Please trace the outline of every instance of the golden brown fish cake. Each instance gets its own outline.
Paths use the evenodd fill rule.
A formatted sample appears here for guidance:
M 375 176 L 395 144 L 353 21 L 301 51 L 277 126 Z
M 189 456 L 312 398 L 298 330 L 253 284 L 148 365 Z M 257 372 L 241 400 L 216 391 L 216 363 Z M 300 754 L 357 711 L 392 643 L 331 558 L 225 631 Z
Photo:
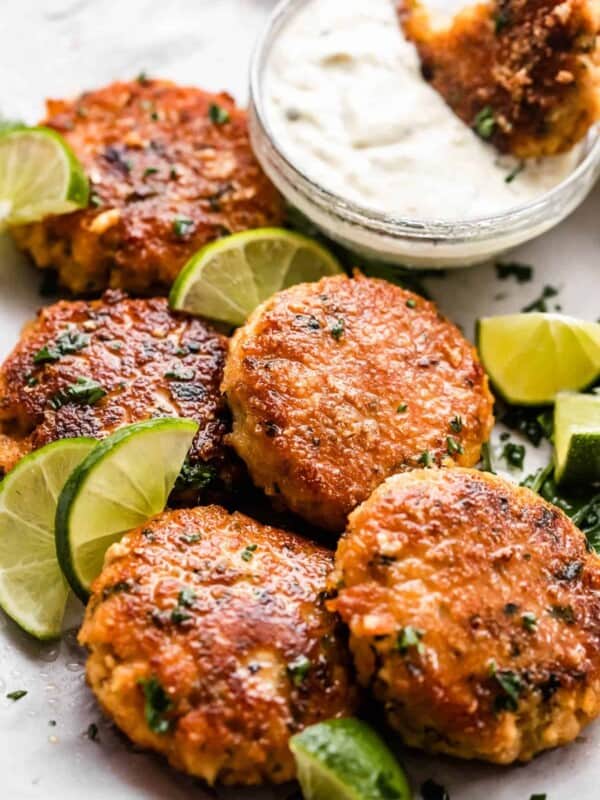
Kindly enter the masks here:
M 600 1 L 589 0 L 492 0 L 474 5 L 461 11 L 447 28 L 436 30 L 420 0 L 400 0 L 398 6 L 401 20 L 406 36 L 416 44 L 421 59 L 424 76 L 443 97 L 457 115 L 502 151 L 509 152 L 520 158 L 554 155 L 571 149 L 600 117 L 600 60 L 596 39 L 600 30 Z
M 63 301 L 41 309 L 36 320 L 26 327 L 20 341 L 0 369 L 0 471 L 8 471 L 27 453 L 55 440 L 80 436 L 102 438 L 121 426 L 157 416 L 184 417 L 198 420 L 200 428 L 190 452 L 190 463 L 207 466 L 203 473 L 207 481 L 213 472 L 228 485 L 235 475 L 237 458 L 223 443 L 230 426 L 229 414 L 219 388 L 228 344 L 227 339 L 202 320 L 171 312 L 164 298 L 132 299 L 111 289 L 99 301 Z
M 293 534 L 265 526 L 237 512 L 232 514 L 217 506 L 210 506 L 161 514 L 108 551 L 103 572 L 95 582 L 79 639 L 90 650 L 87 678 L 105 711 L 134 742 L 164 754 L 172 765 L 212 783 L 256 784 L 266 780 L 278 783 L 293 779 L 296 770 L 288 745 L 289 736 L 318 721 L 349 715 L 353 713 L 356 698 L 345 640 L 336 617 L 324 609 L 324 589 L 334 554 Z
M 254 483 L 285 502 L 291 510 L 313 523 L 336 532 L 344 529 L 347 514 L 390 474 L 429 463 L 472 465 L 479 461 L 481 444 L 487 440 L 493 423 L 492 402 L 487 380 L 473 347 L 465 341 L 458 329 L 441 316 L 433 303 L 387 282 L 359 276 L 355 278 L 335 277 L 293 287 L 267 300 L 233 336 L 222 384 L 233 414 L 233 433 L 229 439 L 247 466 Z
M 370 687 L 385 709 L 388 720 L 409 745 L 466 758 L 483 759 L 498 763 L 529 760 L 540 751 L 572 741 L 586 724 L 600 713 L 600 559 L 587 550 L 585 537 L 562 512 L 535 494 L 488 473 L 459 469 L 424 470 L 391 477 L 350 516 L 347 532 L 340 541 L 331 583 L 339 592 L 331 604 L 351 629 L 350 643 L 361 684 Z
M 147 294 L 170 287 L 185 261 L 201 246 L 227 233 L 280 223 L 282 216 L 282 199 L 262 171 L 249 145 L 246 115 L 227 94 L 211 94 L 195 88 L 180 87 L 168 81 L 142 79 L 133 82 L 112 84 L 71 101 L 49 100 L 45 123 L 63 135 L 82 163 L 91 183 L 91 205 L 85 210 L 13 229 L 17 245 L 30 253 L 39 268 L 56 268 L 61 285 L 76 293 L 90 293 L 110 287 Z

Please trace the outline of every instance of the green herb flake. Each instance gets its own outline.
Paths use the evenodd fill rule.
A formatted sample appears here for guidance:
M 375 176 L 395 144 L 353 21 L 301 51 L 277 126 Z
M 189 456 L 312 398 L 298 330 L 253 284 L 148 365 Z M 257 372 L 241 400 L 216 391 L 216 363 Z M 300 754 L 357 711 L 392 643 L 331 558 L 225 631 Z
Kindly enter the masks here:
M 298 687 L 302 685 L 310 670 L 311 666 L 310 660 L 304 655 L 301 655 L 287 665 L 287 673 L 291 680 L 294 686 Z
M 147 75 L 146 71 L 141 71 L 138 75 L 136 79 L 137 81 L 140 85 L 146 85 L 149 81 L 148 75 Z
M 424 646 L 421 641 L 424 635 L 424 632 L 409 625 L 401 629 L 397 635 L 396 644 L 396 648 L 401 655 L 406 655 L 411 648 L 415 648 L 420 655 L 424 652 Z
M 172 611 L 170 617 L 171 621 L 175 624 L 179 624 L 188 620 L 192 618 L 192 615 L 188 613 L 185 609 L 180 606 L 176 606 Z
M 52 409 L 56 410 L 69 403 L 74 403 L 80 405 L 94 405 L 107 394 L 106 390 L 97 382 L 86 377 L 80 376 L 77 381 L 56 393 L 49 400 L 49 404 Z
M 91 207 L 97 208 L 102 206 L 102 200 L 98 194 L 94 191 L 91 191 L 89 197 L 89 203 Z
M 539 312 L 546 313 L 549 311 L 548 302 L 549 299 L 558 296 L 559 291 L 556 287 L 549 285 L 545 285 L 540 295 L 540 296 L 524 307 L 522 309 L 522 313 Z
M 489 140 L 492 136 L 496 127 L 496 123 L 493 109 L 488 104 L 478 112 L 474 120 L 473 126 L 478 135 L 485 140 Z
M 158 168 L 154 167 L 148 167 L 143 171 L 143 176 L 144 178 L 157 173 L 159 172 Z
M 421 465 L 426 468 L 432 466 L 434 462 L 433 456 L 430 451 L 426 450 L 417 458 L 417 462 Z
M 202 540 L 202 534 L 196 533 L 197 534 L 183 535 L 180 537 L 183 542 L 187 544 L 193 544 L 198 542 Z
M 178 600 L 179 605 L 187 607 L 191 607 L 196 599 L 196 595 L 194 591 L 188 587 L 184 587 L 179 593 Z
M 448 436 L 446 439 L 447 445 L 447 451 L 449 455 L 459 455 L 464 453 L 464 449 L 462 444 L 452 436 Z
M 180 365 L 175 365 L 168 371 L 164 373 L 164 377 L 168 379 L 185 382 L 193 380 L 195 377 L 195 370 L 192 368 L 187 368 Z
M 417 304 L 416 300 L 411 298 L 406 301 L 406 306 L 411 309 L 412 309 L 416 308 Z
M 215 124 L 220 126 L 230 121 L 230 115 L 228 111 L 220 105 L 213 103 L 211 103 L 208 110 L 208 114 L 211 121 Z
M 90 341 L 90 336 L 75 330 L 67 330 L 60 334 L 56 339 L 54 343 L 46 345 L 39 350 L 35 355 L 33 359 L 34 364 L 39 364 L 50 363 L 58 361 L 62 356 L 76 353 L 88 346 Z
M 510 670 L 498 670 L 496 662 L 492 660 L 489 664 L 489 671 L 490 675 L 495 681 L 502 693 L 496 697 L 494 704 L 495 711 L 517 711 L 519 700 L 524 688 L 520 677 L 514 672 Z
M 37 386 L 39 382 L 39 381 L 36 377 L 31 374 L 28 374 L 25 379 L 26 381 L 26 385 L 31 388 Z
M 508 465 L 517 469 L 522 469 L 524 465 L 525 451 L 526 453 L 525 446 L 516 444 L 508 441 L 504 446 L 501 454 L 501 458 L 504 458 Z
M 6 694 L 7 699 L 9 699 L 15 702 L 21 699 L 28 694 L 28 690 L 16 690 Z
M 505 263 L 496 263 L 495 267 L 498 280 L 506 280 L 510 278 L 515 278 L 516 282 L 520 284 L 532 281 L 534 270 L 532 266 L 516 262 L 507 262 Z
M 457 415 L 457 416 L 453 417 L 449 424 L 450 430 L 456 434 L 460 434 L 463 429 L 463 422 L 462 417 Z
M 524 629 L 530 632 L 536 631 L 537 625 L 537 617 L 531 612 L 524 612 L 521 617 L 521 622 Z
M 174 232 L 177 237 L 182 238 L 186 237 L 190 233 L 191 233 L 194 227 L 194 221 L 190 219 L 186 218 L 176 218 L 173 222 L 172 228 Z
M 520 174 L 524 171 L 525 167 L 525 161 L 521 161 L 505 176 L 505 183 L 509 184 L 513 182 L 518 176 Z
M 405 403 L 402 403 L 397 406 L 396 413 L 401 414 L 407 413 L 406 412 L 409 406 Z
M 165 715 L 173 708 L 172 703 L 167 694 L 158 680 L 154 675 L 149 678 L 139 680 L 138 683 L 141 687 L 143 691 L 145 700 L 144 710 L 146 722 L 151 731 L 160 735 L 167 733 L 170 728 L 170 721 Z
M 343 318 L 338 318 L 329 326 L 329 331 L 332 336 L 336 341 L 340 340 L 344 333 L 345 326 Z
M 519 611 L 519 606 L 514 603 L 510 602 L 504 605 L 503 611 L 505 615 L 509 616 L 513 616 Z
M 258 545 L 256 544 L 251 544 L 247 546 L 244 549 L 241 554 L 241 558 L 246 562 L 248 562 L 252 559 L 254 554 L 257 549 Z

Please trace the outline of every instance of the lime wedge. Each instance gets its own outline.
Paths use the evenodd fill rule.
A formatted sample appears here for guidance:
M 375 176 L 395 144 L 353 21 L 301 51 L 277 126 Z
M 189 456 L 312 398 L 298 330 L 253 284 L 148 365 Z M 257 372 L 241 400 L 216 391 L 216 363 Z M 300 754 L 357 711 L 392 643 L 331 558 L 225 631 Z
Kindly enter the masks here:
M 536 405 L 552 403 L 560 391 L 578 391 L 591 385 L 600 375 L 600 324 L 581 321 L 564 315 L 545 313 L 528 313 L 484 318 L 478 322 L 477 337 L 479 350 L 483 364 L 496 388 L 508 402 L 523 405 Z
M 68 586 L 61 572 L 56 556 L 54 533 L 54 523 L 57 501 L 67 477 L 97 444 L 94 439 L 65 439 L 48 445 L 22 459 L 0 484 L 0 606 L 22 628 L 39 639 L 50 639 L 59 636 L 68 592 Z
M 89 594 L 91 584 L 100 572 L 107 548 L 129 530 L 142 524 L 149 518 L 163 510 L 198 428 L 197 422 L 181 419 L 153 419 L 122 428 L 100 443 L 96 447 L 69 478 L 59 498 L 56 516 L 56 549 L 60 565 L 74 592 L 85 602 Z
M 283 229 L 265 228 L 230 235 L 205 246 L 192 257 L 183 268 L 172 288 L 169 299 L 171 308 L 217 320 L 233 325 L 241 325 L 257 306 L 277 291 L 298 283 L 316 281 L 323 277 L 343 272 L 339 263 L 328 251 L 309 238 Z
M 69 147 L 59 134 L 48 128 L 9 128 L 0 131 L 0 225 L 18 225 L 39 220 L 48 215 L 69 213 L 88 204 L 88 181 L 82 167 Z
M 354 718 L 327 721 L 311 726 L 291 738 L 290 747 L 296 761 L 298 779 L 305 800 L 406 800 L 410 800 L 412 795 L 404 772 L 381 738 L 366 724 Z
M 556 398 L 555 413 L 555 476 L 558 483 L 564 483 L 589 485 L 600 481 L 600 395 L 563 393 Z

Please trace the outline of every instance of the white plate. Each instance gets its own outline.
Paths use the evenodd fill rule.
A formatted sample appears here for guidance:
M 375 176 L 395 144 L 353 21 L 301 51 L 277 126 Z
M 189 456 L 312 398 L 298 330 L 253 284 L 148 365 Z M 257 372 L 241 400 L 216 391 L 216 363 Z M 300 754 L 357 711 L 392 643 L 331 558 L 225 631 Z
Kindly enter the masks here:
M 40 115 L 44 96 L 64 96 L 117 79 L 133 76 L 142 71 L 213 89 L 226 88 L 242 102 L 246 99 L 246 70 L 252 44 L 273 3 L 266 0 L 172 0 L 167 4 L 149 0 L 45 0 L 3 0 L 0 10 L 0 115 L 21 117 L 33 122 Z M 59 645 L 38 645 L 0 614 L 0 799 L 101 800 L 235 798 L 284 798 L 292 795 L 293 786 L 279 791 L 209 792 L 198 783 L 178 775 L 157 758 L 134 751 L 102 716 L 83 680 L 84 656 L 70 631 Z M 560 288 L 558 300 L 566 312 L 593 320 L 599 317 L 600 192 L 598 188 L 581 209 L 558 229 L 515 253 L 513 257 L 536 266 L 535 282 L 519 285 L 513 280 L 497 281 L 493 266 L 461 271 L 427 282 L 445 312 L 471 336 L 477 315 L 515 311 L 537 296 L 544 283 Z M 595 724 L 572 746 L 542 756 L 526 767 L 500 769 L 398 752 L 408 767 L 416 790 L 423 778 L 432 777 L 446 785 L 453 800 L 529 800 L 530 794 L 546 792 L 548 800 L 597 800 L 600 793 L 600 724 Z M 8 239 L 0 239 L 0 358 L 10 351 L 22 325 L 42 302 L 37 291 L 40 276 L 16 254 Z M 91 722 L 99 725 L 99 742 L 89 741 L 84 733 Z M 28 695 L 16 703 L 4 696 L 17 689 L 27 689 Z M 74 601 L 70 620 L 76 626 L 81 610 Z M 529 447 L 530 467 L 544 457 Z

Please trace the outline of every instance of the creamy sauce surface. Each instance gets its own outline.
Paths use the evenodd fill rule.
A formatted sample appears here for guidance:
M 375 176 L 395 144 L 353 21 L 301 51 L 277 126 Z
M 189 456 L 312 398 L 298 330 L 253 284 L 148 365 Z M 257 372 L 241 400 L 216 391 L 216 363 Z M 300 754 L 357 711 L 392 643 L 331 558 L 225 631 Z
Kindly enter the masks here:
M 531 202 L 562 181 L 578 163 L 578 149 L 564 155 L 519 165 L 513 158 L 501 156 L 463 123 L 421 76 L 416 48 L 404 38 L 391 0 L 312 0 L 294 16 L 280 33 L 267 61 L 264 88 L 267 120 L 279 148 L 305 176 L 346 199 L 380 212 L 419 219 L 460 220 L 490 215 Z

